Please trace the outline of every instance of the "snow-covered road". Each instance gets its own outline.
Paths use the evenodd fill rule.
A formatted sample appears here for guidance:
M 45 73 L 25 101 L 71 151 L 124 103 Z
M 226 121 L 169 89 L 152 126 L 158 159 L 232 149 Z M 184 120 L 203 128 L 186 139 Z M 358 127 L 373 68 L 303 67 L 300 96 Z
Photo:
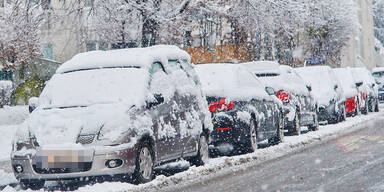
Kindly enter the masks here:
M 77 191 L 154 191 L 171 189 L 177 185 L 178 187 L 187 186 L 196 183 L 196 184 L 215 178 L 230 174 L 240 170 L 245 170 L 264 162 L 279 158 L 290 154 L 298 152 L 310 147 L 358 130 L 363 128 L 361 125 L 378 119 L 384 115 L 384 111 L 377 113 L 371 113 L 366 116 L 359 116 L 354 118 L 350 118 L 345 122 L 334 125 L 321 126 L 319 131 L 311 132 L 297 136 L 293 136 L 285 137 L 285 141 L 279 145 L 260 149 L 253 153 L 238 156 L 228 157 L 222 157 L 211 159 L 209 163 L 202 167 L 191 167 L 187 170 L 167 177 L 163 175 L 158 175 L 156 179 L 150 183 L 139 185 L 133 185 L 128 183 L 112 182 L 108 182 L 80 187 Z M 0 171 L 0 177 L 7 178 L 9 182 L 13 182 L 12 173 L 7 173 L 3 171 Z M 4 190 L 11 191 L 15 190 L 11 186 L 4 189 Z M 6 125 L 11 129 L 13 129 L 12 125 Z M 2 181 L 0 184 L 6 184 L 6 181 Z M 6 135 L 7 138 L 12 136 Z M 5 135 L 0 136 L 5 137 Z M 3 151 L 3 146 L 1 148 Z

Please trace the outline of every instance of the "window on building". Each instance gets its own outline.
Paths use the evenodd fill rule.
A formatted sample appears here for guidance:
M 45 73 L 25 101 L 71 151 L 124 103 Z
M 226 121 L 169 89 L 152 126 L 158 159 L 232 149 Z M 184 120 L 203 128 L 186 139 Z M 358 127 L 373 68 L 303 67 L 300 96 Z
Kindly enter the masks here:
M 192 44 L 192 38 L 191 31 L 186 31 L 185 36 L 185 45 L 186 47 L 190 47 Z
M 101 42 L 97 45 L 99 45 L 98 50 L 103 50 L 104 51 L 108 50 L 108 44 L 104 42 Z
M 50 9 L 51 7 L 51 0 L 41 0 L 41 5 L 44 10 Z
M 88 42 L 86 45 L 86 50 L 88 51 L 92 51 L 96 50 L 96 43 L 94 42 Z
M 94 3 L 94 0 L 86 0 L 85 2 L 85 6 L 88 7 L 93 7 Z
M 43 51 L 43 55 L 45 59 L 53 60 L 53 49 L 52 45 L 49 45 L 45 46 L 45 47 Z

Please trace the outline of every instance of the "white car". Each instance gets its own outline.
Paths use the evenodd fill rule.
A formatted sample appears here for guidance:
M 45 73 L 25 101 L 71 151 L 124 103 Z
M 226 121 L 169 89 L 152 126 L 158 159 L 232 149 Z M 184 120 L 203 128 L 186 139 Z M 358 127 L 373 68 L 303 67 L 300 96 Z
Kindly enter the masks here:
M 379 111 L 379 99 L 378 97 L 379 87 L 376 83 L 376 81 L 369 70 L 365 68 L 351 68 L 352 73 L 356 81 L 360 81 L 363 82 L 362 88 L 368 91 L 368 103 L 369 111 L 372 112 L 374 111 L 377 112 Z
M 287 129 L 290 134 L 298 135 L 301 131 L 301 126 L 308 126 L 310 130 L 317 130 L 318 124 L 316 110 L 316 105 L 310 93 L 310 87 L 307 87 L 301 78 L 293 69 L 288 66 L 280 66 L 279 63 L 271 61 L 255 61 L 257 62 L 242 63 L 241 65 L 245 66 L 248 70 L 255 74 L 265 86 L 273 88 L 275 91 L 275 95 L 283 102 L 285 106 L 290 108 L 290 113 L 285 116 L 285 129 Z
M 336 76 L 333 71 L 329 66 L 313 66 L 309 67 L 303 67 L 294 69 L 297 71 L 307 84 L 311 85 L 312 89 L 312 92 L 316 99 L 318 104 L 318 115 L 319 121 L 323 122 L 332 123 L 336 123 L 345 120 L 346 116 L 345 109 L 345 100 L 343 96 L 343 92 L 342 87 L 338 81 Z

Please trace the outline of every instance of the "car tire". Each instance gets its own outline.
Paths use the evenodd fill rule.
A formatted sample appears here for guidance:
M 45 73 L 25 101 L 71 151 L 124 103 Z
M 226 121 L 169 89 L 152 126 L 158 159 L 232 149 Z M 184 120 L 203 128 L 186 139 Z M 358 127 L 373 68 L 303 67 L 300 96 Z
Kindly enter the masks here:
M 365 103 L 364 109 L 361 111 L 361 114 L 367 115 L 369 110 L 369 105 L 368 107 L 369 103 L 367 100 Z
M 360 113 L 360 108 L 358 100 L 357 99 L 356 104 L 355 110 L 353 116 L 358 116 Z
M 246 145 L 248 146 L 246 147 L 248 152 L 253 152 L 257 150 L 258 148 L 257 138 L 257 134 L 255 122 L 252 118 L 249 125 L 249 132 L 248 141 Z
M 319 130 L 319 124 L 317 114 L 315 114 L 314 117 L 314 123 L 312 125 L 308 126 L 308 129 L 311 131 L 315 131 Z
M 379 112 L 379 103 L 378 99 L 376 99 L 375 110 L 373 111 L 378 112 Z
M 135 170 L 133 176 L 133 180 L 135 184 L 145 183 L 149 182 L 154 179 L 154 154 L 152 148 L 149 143 L 149 142 L 145 141 L 141 143 L 137 152 L 136 159 L 136 165 Z
M 278 144 L 283 142 L 284 140 L 284 119 L 282 116 L 279 121 L 278 128 L 277 126 L 276 134 L 273 138 L 269 140 L 269 144 L 272 145 L 278 145 Z
M 45 184 L 45 181 L 44 180 L 32 181 L 29 180 L 25 181 L 21 180 L 23 181 L 20 181 L 20 185 L 23 190 L 31 189 L 32 190 L 39 190 L 43 188 Z
M 202 134 L 200 137 L 198 147 L 198 152 L 196 156 L 190 159 L 189 160 L 190 164 L 196 166 L 201 166 L 207 163 L 209 159 L 209 151 L 208 140 L 206 135 Z
M 294 118 L 292 126 L 290 126 L 289 130 L 289 134 L 292 135 L 300 135 L 301 133 L 301 129 L 300 125 L 298 112 L 295 113 L 295 118 Z
M 346 116 L 346 109 L 345 105 L 342 105 L 342 109 L 340 117 L 339 122 L 341 122 L 345 121 L 347 117 Z

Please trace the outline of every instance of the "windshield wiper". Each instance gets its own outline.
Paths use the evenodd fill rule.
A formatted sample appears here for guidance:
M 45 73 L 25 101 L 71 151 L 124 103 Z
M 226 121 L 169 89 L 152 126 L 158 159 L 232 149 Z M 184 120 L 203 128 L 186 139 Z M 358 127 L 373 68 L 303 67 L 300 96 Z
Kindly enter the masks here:
M 64 106 L 62 107 L 50 107 L 44 108 L 42 109 L 46 110 L 55 109 L 53 108 L 57 109 L 61 109 L 76 108 L 84 108 L 88 106 Z

